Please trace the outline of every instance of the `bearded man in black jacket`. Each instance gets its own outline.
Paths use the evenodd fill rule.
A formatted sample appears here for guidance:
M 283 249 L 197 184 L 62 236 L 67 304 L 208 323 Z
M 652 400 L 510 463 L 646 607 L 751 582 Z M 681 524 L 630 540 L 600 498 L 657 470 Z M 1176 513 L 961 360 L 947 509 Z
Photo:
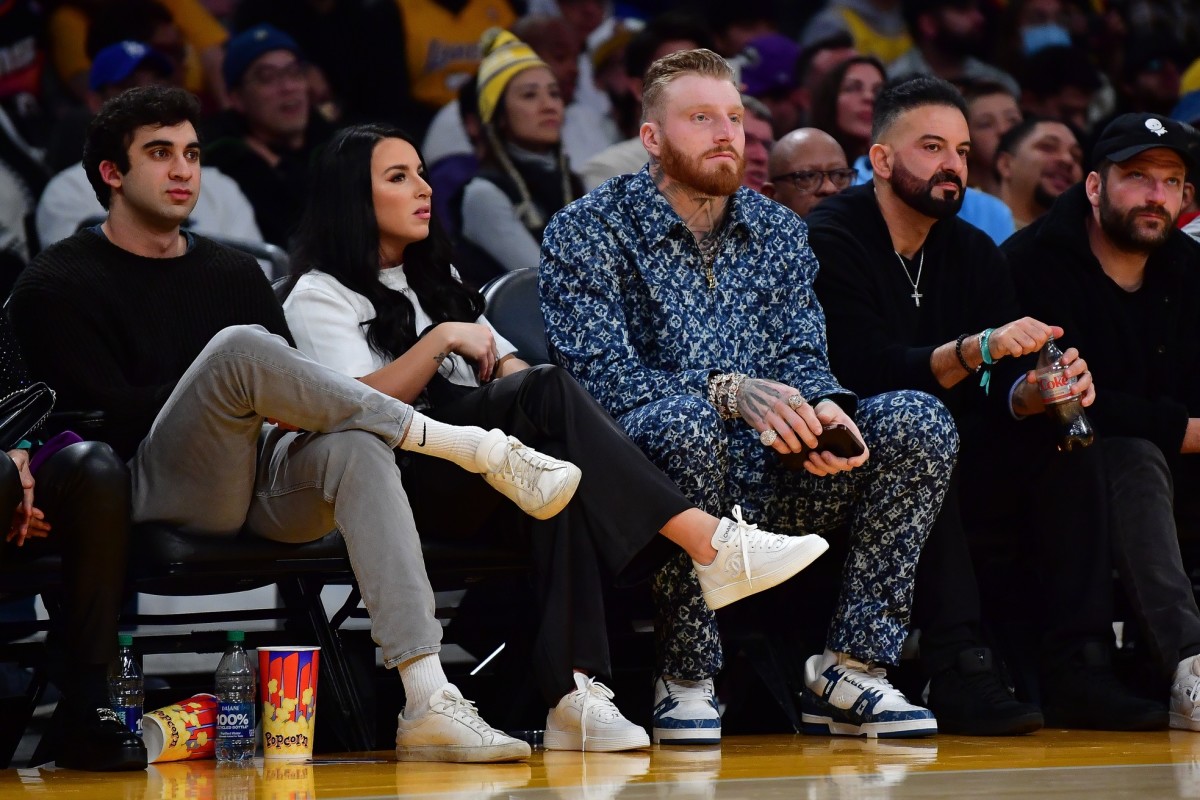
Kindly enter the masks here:
M 981 646 L 979 593 L 967 544 L 967 532 L 997 529 L 1003 546 L 1029 558 L 1040 619 L 1039 665 L 1041 696 L 1047 722 L 1055 726 L 1128 730 L 1165 727 L 1163 706 L 1142 700 L 1120 684 L 1111 668 L 1111 564 L 1106 530 L 1103 462 L 1098 448 L 1057 454 L 1032 371 L 1032 358 L 1051 336 L 1062 337 L 1063 329 L 1021 314 L 1004 257 L 986 234 L 957 218 L 966 182 L 970 142 L 963 98 L 953 86 L 939 79 L 920 77 L 888 86 L 876 102 L 871 157 L 875 182 L 829 197 L 809 215 L 810 242 L 822 266 L 815 287 L 826 312 L 831 365 L 841 380 L 863 394 L 903 388 L 926 390 L 943 400 L 954 415 L 962 441 L 956 477 L 921 559 L 916 588 L 915 622 L 921 629 L 921 663 L 931 681 L 929 701 L 944 730 L 968 734 L 1019 733 L 1036 727 L 1027 706 L 1006 698 L 988 652 Z M 1089 406 L 1095 396 L 1087 364 L 1073 348 L 1065 356 L 1076 394 Z M 1001 501 L 1019 511 L 994 528 Z
M 1164 680 L 1170 680 L 1170 725 L 1175 728 L 1200 730 L 1200 614 L 1179 553 L 1177 523 L 1194 530 L 1200 520 L 1200 465 L 1195 454 L 1200 452 L 1200 246 L 1176 229 L 1187 172 L 1197 168 L 1197 133 L 1192 127 L 1162 116 L 1142 113 L 1121 115 L 1104 129 L 1092 152 L 1095 169 L 1059 199 L 1048 214 L 1004 244 L 1020 301 L 1028 310 L 1053 316 L 1066 328 L 1067 341 L 1087 351 L 1102 390 L 1089 413 L 1099 436 L 1127 443 L 1120 451 L 1105 449 L 1110 494 L 1110 528 L 1115 561 Z

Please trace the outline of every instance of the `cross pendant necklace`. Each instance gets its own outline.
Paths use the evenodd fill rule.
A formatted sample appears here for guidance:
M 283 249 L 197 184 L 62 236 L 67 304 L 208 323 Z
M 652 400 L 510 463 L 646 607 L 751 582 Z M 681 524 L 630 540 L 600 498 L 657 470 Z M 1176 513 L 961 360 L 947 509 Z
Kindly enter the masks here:
M 905 275 L 913 290 L 910 296 L 914 301 L 914 305 L 919 308 L 921 304 L 920 300 L 924 296 L 919 290 L 919 284 L 922 276 L 924 257 L 923 247 L 920 252 L 920 256 L 918 264 L 918 268 L 915 280 L 912 276 L 904 259 L 897 251 L 896 254 L 901 265 Z

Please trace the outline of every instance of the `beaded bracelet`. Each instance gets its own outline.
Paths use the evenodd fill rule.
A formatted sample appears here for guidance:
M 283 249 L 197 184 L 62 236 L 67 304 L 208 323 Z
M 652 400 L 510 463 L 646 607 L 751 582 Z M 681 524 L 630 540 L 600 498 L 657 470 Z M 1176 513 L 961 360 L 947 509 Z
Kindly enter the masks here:
M 972 368 L 965 359 L 962 348 L 965 341 L 970 334 L 963 333 L 958 336 L 955 346 L 955 353 L 958 360 L 963 369 L 972 374 L 977 373 L 982 369 L 982 365 Z

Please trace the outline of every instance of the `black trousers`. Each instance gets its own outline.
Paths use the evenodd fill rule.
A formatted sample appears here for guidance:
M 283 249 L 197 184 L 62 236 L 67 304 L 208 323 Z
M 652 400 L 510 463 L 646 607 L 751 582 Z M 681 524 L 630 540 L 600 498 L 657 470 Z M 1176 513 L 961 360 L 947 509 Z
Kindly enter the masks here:
M 501 429 L 547 455 L 571 461 L 581 469 L 582 477 L 573 501 L 554 518 L 541 522 L 525 515 L 476 475 L 464 471 L 447 461 L 398 450 L 402 475 L 421 537 L 463 539 L 508 526 L 527 532 L 537 571 L 542 614 L 535 641 L 534 668 L 544 696 L 552 704 L 574 688 L 572 670 L 577 668 L 607 676 L 611 671 L 606 631 L 604 587 L 610 580 L 626 585 L 647 579 L 676 549 L 658 530 L 673 517 L 693 506 L 661 471 L 654 467 L 608 414 L 563 369 L 542 365 L 495 381 L 445 405 L 423 413 L 446 423 Z
M 55 551 L 61 556 L 63 591 L 59 613 L 54 614 L 50 673 L 66 699 L 86 705 L 105 700 L 106 693 L 104 679 L 107 664 L 116 656 L 118 620 L 125 588 L 130 522 L 130 486 L 128 468 L 106 443 L 84 442 L 68 446 L 44 461 L 35 477 L 35 505 L 44 511 L 51 528 L 47 539 L 30 539 L 20 548 L 9 542 L 0 551 L 5 560 L 31 559 Z M 22 492 L 16 467 L 8 456 L 0 457 L 0 509 L 15 509 L 21 500 Z
M 1113 552 L 1122 585 L 1160 671 L 1169 679 L 1180 660 L 1200 653 L 1200 611 L 1181 555 L 1177 525 L 1195 525 L 1194 511 L 1200 496 L 1200 471 L 1194 461 L 1177 460 L 1173 472 L 1159 447 L 1144 439 L 1118 437 L 1102 441 L 1112 502 L 1110 510 Z
M 1015 565 L 1015 573 L 1007 577 L 1012 592 L 1030 599 L 1037 613 L 1034 623 L 1039 643 L 1039 658 L 1043 668 L 1053 670 L 1070 658 L 1088 641 L 1111 641 L 1113 616 L 1110 543 L 1109 496 L 1102 446 L 1062 453 L 1054 449 L 1053 431 L 1041 418 L 1024 421 L 1014 433 L 1007 425 L 1003 436 L 964 436 L 957 468 L 937 524 L 926 543 L 919 564 L 914 615 L 922 631 L 922 664 L 931 674 L 951 665 L 958 651 L 979 642 L 981 612 L 978 576 L 993 568 L 987 561 L 973 563 L 972 553 L 989 553 Z M 987 609 L 997 618 L 1010 614 L 1009 607 Z

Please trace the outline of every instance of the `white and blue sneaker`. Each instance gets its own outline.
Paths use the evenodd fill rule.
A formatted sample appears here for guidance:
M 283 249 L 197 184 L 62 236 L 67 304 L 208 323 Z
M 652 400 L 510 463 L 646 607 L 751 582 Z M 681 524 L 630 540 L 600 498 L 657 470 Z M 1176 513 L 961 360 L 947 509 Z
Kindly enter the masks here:
M 659 677 L 655 681 L 655 702 L 652 725 L 653 743 L 658 744 L 719 744 L 721 736 L 721 719 L 715 696 L 712 677 L 697 681 Z
M 828 662 L 826 655 L 814 655 L 807 660 L 805 667 L 805 688 L 802 695 L 802 723 L 805 734 L 863 736 L 870 738 L 914 738 L 937 734 L 937 722 L 931 710 L 911 704 L 903 694 L 888 682 L 884 668 L 857 660 L 843 653 L 838 653 L 836 661 L 822 670 L 822 665 Z

